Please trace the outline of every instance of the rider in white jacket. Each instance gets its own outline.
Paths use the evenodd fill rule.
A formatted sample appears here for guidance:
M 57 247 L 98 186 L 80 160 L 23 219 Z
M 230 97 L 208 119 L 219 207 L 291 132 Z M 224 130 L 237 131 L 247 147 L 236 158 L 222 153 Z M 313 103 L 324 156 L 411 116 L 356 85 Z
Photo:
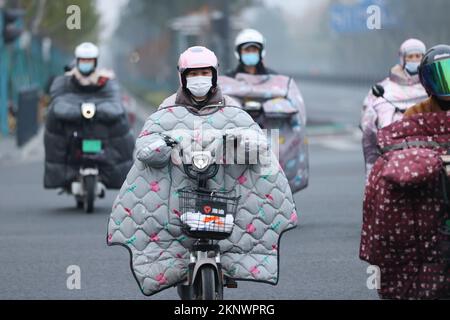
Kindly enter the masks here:
M 416 39 L 409 39 L 402 44 L 399 52 L 400 62 L 392 68 L 389 77 L 379 83 L 385 90 L 384 97 L 376 97 L 370 92 L 364 101 L 361 123 L 361 128 L 363 132 L 363 137 L 362 141 L 366 167 L 366 175 L 369 176 L 372 167 L 379 155 L 377 148 L 377 134 L 378 130 L 387 126 L 396 121 L 400 120 L 407 109 L 424 100 L 427 99 L 427 94 L 420 82 L 418 74 L 418 68 L 423 57 L 426 51 L 426 47 L 424 43 Z

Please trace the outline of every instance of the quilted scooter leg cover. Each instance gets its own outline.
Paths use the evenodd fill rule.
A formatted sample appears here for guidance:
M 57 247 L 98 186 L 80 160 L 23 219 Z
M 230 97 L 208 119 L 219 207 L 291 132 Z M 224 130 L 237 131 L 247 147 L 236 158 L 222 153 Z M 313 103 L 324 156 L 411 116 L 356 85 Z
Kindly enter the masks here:
M 443 112 L 418 115 L 395 123 L 381 130 L 378 136 L 378 144 L 383 151 L 383 155 L 376 162 L 370 175 L 366 189 L 363 210 L 363 222 L 360 253 L 361 259 L 379 267 L 381 272 L 381 287 L 378 294 L 385 299 L 434 299 L 450 297 L 450 272 L 447 253 L 442 249 L 449 240 L 449 236 L 440 231 L 449 218 L 449 213 L 444 204 L 443 198 L 442 179 L 443 165 L 440 156 L 450 150 L 450 113 Z
M 150 295 L 175 285 L 186 279 L 189 260 L 188 249 L 193 240 L 183 234 L 180 227 L 180 210 L 177 190 L 193 184 L 186 176 L 181 167 L 170 162 L 162 168 L 152 168 L 136 160 L 114 203 L 108 226 L 108 245 L 123 245 L 130 250 L 132 271 L 144 295 Z M 273 154 L 270 167 L 263 168 L 259 165 L 253 165 L 248 168 L 242 165 L 223 165 L 218 174 L 210 183 L 209 188 L 228 189 L 235 187 L 241 198 L 235 220 L 235 226 L 229 239 L 220 242 L 224 274 L 233 279 L 259 281 L 277 285 L 279 274 L 279 245 L 281 234 L 297 225 L 297 214 L 289 184 Z M 194 123 L 200 121 L 203 130 L 225 130 L 235 128 L 246 128 L 262 134 L 260 128 L 247 113 L 236 107 L 223 107 L 210 114 L 200 116 L 192 113 L 184 107 L 172 107 L 163 109 L 153 114 L 147 121 L 137 144 L 137 149 L 150 142 L 161 133 L 170 134 L 176 130 L 184 130 L 194 134 Z M 197 141 L 203 137 L 193 136 Z M 161 150 L 154 150 L 156 156 Z M 178 136 L 171 137 L 180 140 Z

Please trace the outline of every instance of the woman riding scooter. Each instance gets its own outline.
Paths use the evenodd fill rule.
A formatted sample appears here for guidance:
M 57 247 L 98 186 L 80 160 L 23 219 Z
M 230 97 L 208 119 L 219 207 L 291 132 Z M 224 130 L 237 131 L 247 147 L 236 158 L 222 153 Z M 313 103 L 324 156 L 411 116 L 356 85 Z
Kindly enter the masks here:
M 378 292 L 382 299 L 450 299 L 450 128 L 450 46 L 440 45 L 428 50 L 419 67 L 420 81 L 431 98 L 408 109 L 405 113 L 404 118 L 380 130 L 377 139 L 381 155 L 372 168 L 365 191 L 362 234 L 359 258 L 379 268 Z
M 218 62 L 214 53 L 203 47 L 191 47 L 180 56 L 178 66 L 181 87 L 177 92 L 162 103 L 157 112 L 149 117 L 136 143 L 136 160 L 121 190 L 114 203 L 108 227 L 107 244 L 125 246 L 130 251 L 132 271 L 144 295 L 152 295 L 162 290 L 179 285 L 181 298 L 202 299 L 222 299 L 220 288 L 207 286 L 212 283 L 229 286 L 237 280 L 251 280 L 276 284 L 278 280 L 279 241 L 281 233 L 296 226 L 297 214 L 288 182 L 273 153 L 264 153 L 269 161 L 261 161 L 266 138 L 256 123 L 240 107 L 236 101 L 222 94 L 221 89 L 217 84 Z M 207 231 L 211 228 L 227 227 L 221 232 L 229 234 L 216 241 L 213 233 L 206 246 L 193 235 Z M 236 151 L 238 156 L 243 147 L 245 156 L 243 164 L 229 153 Z M 260 159 L 251 164 L 247 162 L 253 149 Z M 184 295 L 185 289 L 198 288 L 194 295 Z M 189 219 L 196 216 L 201 220 L 186 222 L 187 215 Z M 198 178 L 192 179 L 193 170 L 195 166 Z M 216 206 L 219 198 L 226 201 Z M 192 207 L 187 208 L 184 203 L 193 203 Z M 215 171 L 211 175 L 208 170 L 214 167 Z M 230 208 L 228 201 L 233 201 Z
M 390 76 L 378 84 L 382 88 L 383 94 L 378 97 L 371 92 L 367 96 L 364 101 L 361 123 L 361 128 L 363 132 L 362 142 L 366 167 L 366 176 L 369 176 L 371 168 L 379 156 L 377 145 L 376 137 L 378 130 L 387 126 L 403 117 L 403 113 L 410 107 L 421 101 L 425 100 L 427 96 L 425 90 L 420 82 L 418 71 L 418 67 L 422 58 L 426 51 L 426 47 L 424 43 L 416 39 L 409 39 L 402 44 L 399 51 L 400 62 L 391 69 Z
M 219 82 L 225 94 L 229 95 L 239 100 L 244 108 L 263 129 L 267 130 L 271 138 L 272 145 L 277 147 L 280 163 L 288 179 L 293 194 L 307 187 L 309 179 L 309 161 L 306 134 L 306 113 L 303 98 L 294 80 L 288 76 L 280 75 L 265 66 L 264 59 L 266 52 L 266 40 L 261 33 L 253 29 L 246 29 L 238 34 L 235 43 L 235 55 L 239 62 L 237 68 L 223 77 L 219 77 Z

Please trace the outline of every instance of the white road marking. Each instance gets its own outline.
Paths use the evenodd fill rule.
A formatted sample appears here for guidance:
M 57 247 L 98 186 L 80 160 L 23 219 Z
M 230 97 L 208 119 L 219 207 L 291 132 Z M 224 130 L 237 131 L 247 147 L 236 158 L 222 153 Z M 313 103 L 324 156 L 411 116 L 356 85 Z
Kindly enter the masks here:
M 330 149 L 340 151 L 355 151 L 362 150 L 361 141 L 361 133 L 359 129 L 355 129 L 347 134 L 339 135 L 332 135 L 314 136 L 309 138 L 310 145 L 318 145 Z

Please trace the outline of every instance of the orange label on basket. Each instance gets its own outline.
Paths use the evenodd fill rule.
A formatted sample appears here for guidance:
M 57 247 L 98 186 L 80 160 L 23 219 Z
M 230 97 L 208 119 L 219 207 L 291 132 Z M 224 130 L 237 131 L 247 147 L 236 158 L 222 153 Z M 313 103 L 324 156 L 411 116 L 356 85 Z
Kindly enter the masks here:
M 205 217 L 203 222 L 206 223 L 213 222 L 219 225 L 224 225 L 224 223 L 222 222 L 220 217 L 214 216 L 208 216 L 210 217 Z

